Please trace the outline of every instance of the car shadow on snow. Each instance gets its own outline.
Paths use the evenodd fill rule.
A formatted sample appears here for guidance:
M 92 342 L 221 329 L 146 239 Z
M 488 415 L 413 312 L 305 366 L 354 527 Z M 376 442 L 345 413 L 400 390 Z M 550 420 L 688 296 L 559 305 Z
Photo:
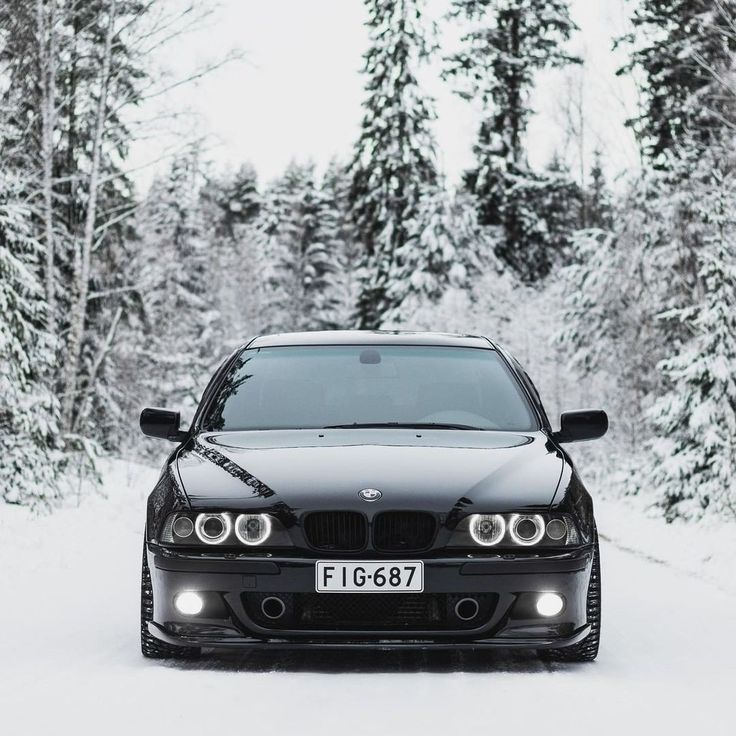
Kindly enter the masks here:
M 472 673 L 533 673 L 559 671 L 569 668 L 567 664 L 543 662 L 532 651 L 518 650 L 436 651 L 408 650 L 301 650 L 255 650 L 244 652 L 225 651 L 214 654 L 205 653 L 200 659 L 166 663 L 173 668 L 192 671 L 201 670 L 262 673 L 267 672 L 337 674 L 354 674 L 418 673 L 422 672 L 437 673 L 463 672 Z

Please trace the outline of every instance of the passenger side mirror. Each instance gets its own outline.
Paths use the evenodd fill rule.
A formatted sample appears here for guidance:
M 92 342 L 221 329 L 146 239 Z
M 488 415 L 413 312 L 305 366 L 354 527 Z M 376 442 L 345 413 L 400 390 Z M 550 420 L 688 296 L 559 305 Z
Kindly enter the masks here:
M 566 412 L 561 413 L 560 430 L 552 434 L 552 439 L 559 443 L 564 443 L 597 439 L 605 435 L 608 429 L 608 419 L 606 411 L 589 409 Z
M 165 439 L 176 442 L 180 442 L 184 440 L 188 437 L 188 432 L 180 431 L 180 413 L 162 408 L 146 408 L 141 412 L 140 419 L 140 427 L 143 433 L 148 436 Z

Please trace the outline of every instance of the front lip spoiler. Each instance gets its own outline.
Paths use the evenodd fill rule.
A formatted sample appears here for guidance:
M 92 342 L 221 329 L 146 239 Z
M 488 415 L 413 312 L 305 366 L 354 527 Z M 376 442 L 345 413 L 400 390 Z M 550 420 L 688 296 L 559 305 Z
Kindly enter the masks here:
M 381 638 L 360 640 L 349 639 L 344 641 L 316 639 L 310 640 L 290 640 L 277 638 L 259 639 L 247 637 L 232 639 L 184 636 L 172 634 L 154 622 L 148 622 L 148 632 L 157 639 L 170 645 L 188 647 L 243 649 L 415 649 L 462 650 L 501 648 L 499 649 L 552 649 L 570 646 L 580 642 L 590 633 L 591 627 L 588 623 L 577 630 L 569 637 L 491 639 L 448 641 L 424 639 L 420 635 L 415 639 L 407 638 L 407 632 L 381 632 Z

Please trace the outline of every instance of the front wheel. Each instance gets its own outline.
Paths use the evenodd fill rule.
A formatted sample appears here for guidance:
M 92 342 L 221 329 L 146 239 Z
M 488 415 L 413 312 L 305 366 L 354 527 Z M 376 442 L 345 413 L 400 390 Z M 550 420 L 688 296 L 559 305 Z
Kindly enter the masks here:
M 538 650 L 540 658 L 550 661 L 582 662 L 595 660 L 598 654 L 601 622 L 601 587 L 600 562 L 598 540 L 596 535 L 592 568 L 587 595 L 587 621 L 591 626 L 590 632 L 584 639 L 577 643 L 563 648 Z
M 148 630 L 148 623 L 153 619 L 153 592 L 150 572 L 147 560 L 145 543 L 144 541 L 141 575 L 141 609 L 140 622 L 141 650 L 144 657 L 158 659 L 194 659 L 200 655 L 202 649 L 194 647 L 181 647 L 168 644 L 160 641 L 151 635 Z

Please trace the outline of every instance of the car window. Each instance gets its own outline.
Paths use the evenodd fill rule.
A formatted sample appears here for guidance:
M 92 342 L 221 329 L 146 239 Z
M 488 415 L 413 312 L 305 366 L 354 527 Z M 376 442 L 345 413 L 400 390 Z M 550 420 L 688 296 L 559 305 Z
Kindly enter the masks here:
M 530 431 L 539 427 L 526 397 L 497 353 L 491 349 L 433 346 L 375 346 L 341 345 L 277 347 L 244 350 L 224 378 L 203 426 L 213 430 L 245 430 L 299 428 L 320 428 L 358 424 L 444 424 L 488 430 Z

